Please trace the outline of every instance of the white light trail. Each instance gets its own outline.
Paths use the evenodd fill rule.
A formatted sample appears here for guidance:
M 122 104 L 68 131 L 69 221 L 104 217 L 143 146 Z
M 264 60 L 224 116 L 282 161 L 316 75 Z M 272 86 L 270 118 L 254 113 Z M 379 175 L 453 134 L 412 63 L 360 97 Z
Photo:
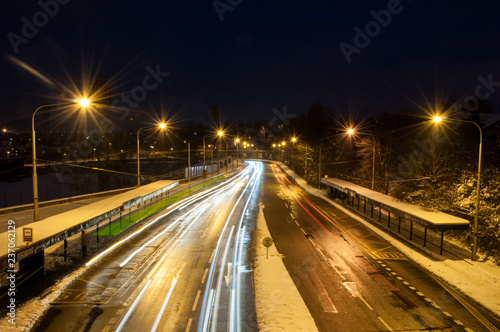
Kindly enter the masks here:
M 150 331 L 153 332 L 155 332 L 156 331 L 158 327 L 164 312 L 177 282 L 177 278 L 174 278 L 174 279 L 166 297 L 158 314 L 153 326 Z
M 97 255 L 87 262 L 85 265 L 89 266 L 110 252 L 123 243 L 127 241 L 136 236 L 151 226 L 159 220 L 163 218 L 177 210 L 177 208 L 173 209 L 176 205 L 180 204 L 184 207 L 197 201 L 202 199 L 207 196 L 211 195 L 215 195 L 219 192 L 217 189 L 222 186 L 225 185 L 229 186 L 233 182 L 237 180 L 241 177 L 246 175 L 250 171 L 251 167 L 247 167 L 245 170 L 233 178 L 214 187 L 202 193 L 197 194 L 193 196 L 187 197 L 175 203 L 167 208 L 169 211 L 156 218 L 145 225 L 135 232 L 129 235 L 123 239 L 115 243 L 108 248 Z M 221 193 L 227 187 L 225 187 L 220 190 Z M 190 204 L 185 205 L 186 202 Z M 214 191 L 217 191 L 215 194 Z
M 120 323 L 116 330 L 116 332 L 120 332 L 125 325 L 135 308 L 149 286 L 152 280 L 150 278 L 139 294 L 133 303 Z
M 260 174 L 260 167 L 256 167 L 257 163 L 250 162 L 250 167 L 246 168 L 254 170 L 254 172 L 234 205 L 228 217 L 222 230 L 216 247 L 213 261 L 211 262 L 210 271 L 207 280 L 203 300 L 198 328 L 198 332 L 202 332 L 207 331 L 212 310 L 214 305 L 218 307 L 218 303 L 211 304 L 213 290 L 211 287 L 216 262 L 220 247 L 222 243 L 222 240 L 234 212 L 239 203 L 245 194 L 252 181 Z M 213 321 L 212 330 L 216 329 L 217 323 L 215 314 Z M 253 181 L 255 188 L 257 181 Z M 229 245 L 229 244 L 228 242 L 226 249 Z M 225 257 L 222 259 L 225 261 Z M 218 293 L 216 295 L 218 299 Z

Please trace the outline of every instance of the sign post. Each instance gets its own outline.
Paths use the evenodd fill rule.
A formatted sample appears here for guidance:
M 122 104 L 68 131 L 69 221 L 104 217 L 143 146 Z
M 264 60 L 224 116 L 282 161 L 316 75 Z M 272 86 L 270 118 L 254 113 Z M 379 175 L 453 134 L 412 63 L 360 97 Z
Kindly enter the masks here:
M 269 246 L 270 248 L 273 244 L 273 242 L 272 238 L 268 237 L 264 238 L 262 242 L 264 246 L 265 246 L 267 250 L 266 251 L 266 259 L 268 259 L 268 254 Z

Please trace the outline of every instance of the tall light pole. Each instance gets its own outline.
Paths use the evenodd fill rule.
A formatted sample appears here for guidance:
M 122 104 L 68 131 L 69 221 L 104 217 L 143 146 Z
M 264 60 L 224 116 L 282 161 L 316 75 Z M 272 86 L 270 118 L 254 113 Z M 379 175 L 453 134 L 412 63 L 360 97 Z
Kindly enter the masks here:
M 237 148 L 236 163 L 236 169 L 238 166 L 238 161 L 239 149 L 239 145 L 240 139 L 238 138 L 236 138 L 235 141 Z
M 204 175 L 201 177 L 206 178 L 206 173 L 207 175 L 205 164 L 205 155 L 206 151 L 205 146 L 205 140 L 206 136 L 210 135 L 209 134 L 205 134 L 207 135 L 204 135 L 203 140 L 203 171 L 202 175 Z M 213 167 L 213 166 L 214 165 L 210 166 Z
M 140 131 L 143 129 L 150 128 L 154 128 L 154 126 L 147 126 L 145 127 L 141 127 L 137 132 L 137 187 L 140 187 L 140 181 L 141 183 L 140 176 L 140 139 L 139 141 Z M 161 123 L 157 126 L 161 129 L 165 129 L 166 128 L 166 124 L 165 123 Z
M 372 186 L 371 190 L 376 190 L 374 189 L 375 181 L 375 155 L 376 157 L 375 148 L 376 150 L 375 138 L 373 134 L 360 132 L 356 132 L 356 134 L 367 135 L 371 136 L 373 141 L 372 152 Z M 351 128 L 346 132 L 350 135 L 354 135 L 355 133 L 354 129 Z
M 224 135 L 224 131 L 220 130 L 217 132 L 217 134 L 221 139 Z M 218 175 L 219 173 L 219 167 L 218 168 Z M 227 144 L 226 146 L 226 152 L 227 150 Z M 219 162 L 218 161 L 218 166 L 219 166 Z
M 53 104 L 43 105 L 37 108 L 34 112 L 32 116 L 32 160 L 33 174 L 32 178 L 33 194 L 34 220 L 35 222 L 40 220 L 39 215 L 39 206 L 38 187 L 38 183 L 36 165 L 36 142 L 35 125 L 34 121 L 36 113 L 41 109 L 47 107 L 67 105 L 71 105 L 71 103 L 57 103 Z M 90 103 L 89 100 L 84 98 L 78 101 L 79 105 L 83 108 L 88 107 Z
M 473 245 L 471 255 L 471 260 L 477 260 L 477 246 L 478 228 L 478 224 L 480 205 L 480 195 L 481 173 L 482 149 L 482 130 L 480 126 L 475 122 L 467 120 L 452 119 L 448 118 L 444 121 L 456 122 L 460 122 L 472 124 L 476 126 L 479 130 L 480 137 L 479 144 L 478 164 L 477 179 L 477 189 L 475 207 L 475 211 L 473 233 Z M 435 116 L 432 120 L 436 123 L 439 123 L 444 120 L 439 116 Z

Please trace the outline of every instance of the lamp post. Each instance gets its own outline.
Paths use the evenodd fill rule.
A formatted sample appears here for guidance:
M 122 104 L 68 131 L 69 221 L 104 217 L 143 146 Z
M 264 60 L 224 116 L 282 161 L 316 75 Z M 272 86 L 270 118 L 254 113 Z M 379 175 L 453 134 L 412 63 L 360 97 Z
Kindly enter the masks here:
M 151 128 L 155 128 L 151 126 L 145 126 L 147 127 L 142 127 L 138 130 L 137 135 L 137 187 L 140 187 L 140 143 L 139 138 L 141 129 Z M 157 126 L 161 129 L 167 128 L 165 123 L 161 123 Z
M 203 174 L 202 172 L 203 178 L 206 178 L 206 173 L 207 175 L 205 164 L 205 155 L 206 151 L 205 146 L 205 140 L 206 136 L 210 135 L 209 134 L 205 134 L 207 135 L 204 135 L 203 140 Z M 210 167 L 213 167 L 213 163 L 212 166 Z
M 375 178 L 375 139 L 374 135 L 369 133 L 357 132 L 356 134 L 368 135 L 372 137 L 373 141 L 372 154 L 372 186 L 371 190 L 374 190 Z M 354 135 L 355 131 L 351 128 L 346 132 L 350 135 Z
M 475 211 L 473 233 L 473 243 L 471 255 L 471 260 L 477 260 L 477 244 L 478 228 L 478 224 L 480 205 L 480 195 L 481 173 L 482 149 L 482 130 L 480 126 L 475 122 L 467 120 L 451 119 L 447 119 L 444 121 L 456 122 L 460 122 L 472 124 L 476 126 L 479 130 L 480 137 L 479 146 L 478 162 L 477 181 L 477 189 L 475 207 Z M 439 116 L 435 116 L 432 120 L 436 123 L 439 123 L 444 120 Z
M 240 139 L 238 138 L 236 138 L 235 141 L 237 148 L 236 163 L 236 168 L 238 167 L 238 163 L 239 149 L 239 145 Z
M 34 112 L 32 116 L 32 160 L 33 174 L 32 179 L 33 193 L 34 221 L 39 221 L 39 210 L 38 183 L 36 165 L 36 139 L 34 119 L 36 114 L 40 109 L 54 106 L 71 105 L 71 103 L 59 103 L 43 105 L 37 108 Z M 82 108 L 86 108 L 90 103 L 88 99 L 82 99 L 77 102 Z

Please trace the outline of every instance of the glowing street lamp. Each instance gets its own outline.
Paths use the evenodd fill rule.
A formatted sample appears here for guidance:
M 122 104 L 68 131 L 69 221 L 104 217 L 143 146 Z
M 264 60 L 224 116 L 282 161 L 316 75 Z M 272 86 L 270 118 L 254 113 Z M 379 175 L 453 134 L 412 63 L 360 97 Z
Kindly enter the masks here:
M 367 135 L 371 136 L 373 140 L 372 157 L 372 188 L 370 189 L 374 190 L 375 178 L 375 139 L 374 135 L 369 133 L 357 132 L 356 134 Z M 355 131 L 353 128 L 349 128 L 347 131 L 348 135 L 352 136 L 353 135 L 355 134 Z
M 155 128 L 155 126 L 147 126 L 139 129 L 137 133 L 137 187 L 140 187 L 141 178 L 140 175 L 140 143 L 139 138 L 140 132 L 142 129 L 151 128 Z M 162 129 L 162 130 L 166 128 L 166 124 L 164 123 L 160 123 L 159 125 L 158 123 L 158 128 Z
M 34 123 L 36 113 L 41 109 L 47 107 L 67 105 L 71 105 L 73 103 L 64 102 L 66 103 L 59 103 L 43 105 L 37 108 L 34 112 L 32 116 L 32 158 L 33 174 L 32 178 L 33 194 L 34 222 L 39 221 L 39 210 L 38 183 L 36 165 L 36 144 L 35 121 Z M 91 104 L 88 99 L 82 99 L 77 102 L 83 108 L 87 107 Z
M 433 120 L 435 123 L 439 123 L 443 121 L 456 122 L 460 122 L 472 124 L 476 126 L 479 130 L 480 137 L 479 146 L 478 164 L 477 179 L 477 189 L 475 207 L 475 211 L 473 233 L 473 243 L 471 255 L 471 260 L 477 260 L 477 244 L 478 228 L 478 224 L 480 205 L 480 195 L 481 173 L 482 149 L 482 130 L 480 126 L 475 122 L 467 120 L 456 119 L 452 119 L 448 118 L 445 120 L 439 116 L 434 116 Z
M 238 163 L 239 151 L 239 145 L 240 139 L 238 138 L 236 138 L 235 141 L 237 148 L 236 164 L 236 167 L 238 167 Z

